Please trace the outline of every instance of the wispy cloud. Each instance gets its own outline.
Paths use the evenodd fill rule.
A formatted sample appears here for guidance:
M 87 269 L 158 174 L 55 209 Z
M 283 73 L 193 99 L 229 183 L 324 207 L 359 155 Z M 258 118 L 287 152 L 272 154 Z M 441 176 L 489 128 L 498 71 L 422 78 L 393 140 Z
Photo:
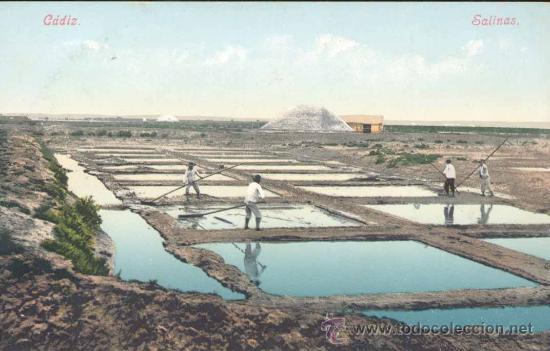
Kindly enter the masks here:
M 99 42 L 94 40 L 86 40 L 82 42 L 83 47 L 87 48 L 88 49 L 96 51 L 109 48 L 108 44 Z
M 228 63 L 232 61 L 241 61 L 246 59 L 248 54 L 248 50 L 240 46 L 228 46 L 221 50 L 213 54 L 213 56 L 206 58 L 205 62 L 208 64 L 224 64 Z
M 316 41 L 317 49 L 322 53 L 326 53 L 329 57 L 333 57 L 339 54 L 347 52 L 359 46 L 359 43 L 354 40 L 339 36 L 329 34 L 325 34 L 318 37 Z
M 480 39 L 476 40 L 471 40 L 467 43 L 461 48 L 465 51 L 467 56 L 472 57 L 477 55 L 480 53 L 484 46 L 484 44 L 483 40 Z
M 97 51 L 103 50 L 105 49 L 109 49 L 109 45 L 106 43 L 88 39 L 89 40 L 72 40 L 63 42 L 62 45 L 73 48 L 80 48 L 84 50 Z

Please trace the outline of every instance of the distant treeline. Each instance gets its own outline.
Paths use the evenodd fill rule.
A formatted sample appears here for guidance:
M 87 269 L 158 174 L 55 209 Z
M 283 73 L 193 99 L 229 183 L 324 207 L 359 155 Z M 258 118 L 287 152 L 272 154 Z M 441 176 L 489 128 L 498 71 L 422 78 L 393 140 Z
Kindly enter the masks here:
M 499 127 L 479 127 L 457 126 L 421 126 L 417 125 L 413 126 L 407 125 L 385 125 L 383 129 L 387 132 L 404 133 L 473 133 L 478 134 L 482 133 L 493 134 L 541 134 L 550 135 L 550 129 L 534 128 L 521 128 Z

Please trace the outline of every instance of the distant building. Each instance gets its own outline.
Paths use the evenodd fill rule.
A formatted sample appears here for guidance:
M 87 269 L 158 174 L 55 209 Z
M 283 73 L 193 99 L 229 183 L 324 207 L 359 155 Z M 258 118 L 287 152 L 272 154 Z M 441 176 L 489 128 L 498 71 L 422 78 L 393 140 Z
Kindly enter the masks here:
M 347 115 L 343 116 L 339 116 L 356 132 L 363 133 L 379 133 L 383 131 L 383 116 L 379 115 Z

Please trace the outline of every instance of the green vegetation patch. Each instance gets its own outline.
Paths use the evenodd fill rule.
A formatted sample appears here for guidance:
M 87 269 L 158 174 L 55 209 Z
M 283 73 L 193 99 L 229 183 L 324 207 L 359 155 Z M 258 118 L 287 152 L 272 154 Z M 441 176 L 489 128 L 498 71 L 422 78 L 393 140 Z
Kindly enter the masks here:
M 108 275 L 108 270 L 104 258 L 97 258 L 94 253 L 94 244 L 96 233 L 100 229 L 101 219 L 99 215 L 99 207 L 91 197 L 79 198 L 70 204 L 66 196 L 68 192 L 67 185 L 67 176 L 64 169 L 58 164 L 51 151 L 43 143 L 41 147 L 44 158 L 49 161 L 49 168 L 54 172 L 55 178 L 54 182 L 47 184 L 48 189 L 53 190 L 52 199 L 38 208 L 35 213 L 35 217 L 50 221 L 55 223 L 54 231 L 55 239 L 43 241 L 42 246 L 46 249 L 57 253 L 72 261 L 75 271 L 86 274 L 99 275 Z
M 59 185 L 66 189 L 67 186 L 68 178 L 66 172 L 63 168 L 57 161 L 53 153 L 50 149 L 45 146 L 42 142 L 40 145 L 43 156 L 48 162 L 48 167 L 54 174 L 54 176 Z
M 397 155 L 397 157 L 391 159 L 387 164 L 387 168 L 394 168 L 400 166 L 407 166 L 421 164 L 427 164 L 432 163 L 438 159 L 441 155 L 429 154 L 424 154 L 408 153 L 404 152 L 406 153 L 401 153 Z
M 127 130 L 120 130 L 119 132 L 118 130 L 117 137 L 125 138 L 129 138 L 132 137 L 132 132 Z
M 76 271 L 87 274 L 98 275 L 107 275 L 108 271 L 105 260 L 94 255 L 94 239 L 101 223 L 101 219 L 98 213 L 99 208 L 90 197 L 86 198 L 80 198 L 71 205 L 65 204 L 60 208 L 47 211 L 47 218 L 56 224 L 54 229 L 55 239 L 43 241 L 42 246 L 46 249 L 57 253 L 71 260 Z
M 85 132 L 82 130 L 75 130 L 77 131 L 73 131 L 69 134 L 72 136 L 81 137 L 79 136 L 84 136 Z

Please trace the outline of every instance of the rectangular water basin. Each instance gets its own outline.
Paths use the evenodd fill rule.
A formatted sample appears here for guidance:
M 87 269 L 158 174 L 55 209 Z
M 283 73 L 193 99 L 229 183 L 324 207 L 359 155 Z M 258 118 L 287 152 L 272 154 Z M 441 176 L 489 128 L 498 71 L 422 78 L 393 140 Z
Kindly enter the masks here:
M 206 152 L 202 153 L 198 152 L 190 152 L 189 154 L 197 157 L 212 158 L 243 158 L 247 159 L 252 158 L 272 158 L 277 156 L 271 154 L 255 153 L 220 153 Z
M 550 306 L 511 307 L 473 308 L 433 309 L 415 311 L 405 310 L 367 310 L 363 311 L 364 314 L 370 316 L 391 318 L 405 323 L 411 326 L 417 325 L 420 327 L 424 326 L 440 328 L 443 326 L 451 327 L 449 326 L 481 325 L 495 327 L 500 325 L 503 329 L 497 333 L 505 333 L 510 327 L 515 328 L 523 325 L 527 327 L 531 323 L 532 332 L 539 332 L 550 329 Z
M 97 158 L 134 158 L 134 157 L 138 158 L 143 159 L 142 157 L 155 158 L 155 159 L 164 157 L 165 155 L 161 154 L 151 153 L 141 153 L 143 154 L 137 153 L 96 153 L 94 156 Z
M 195 246 L 213 251 L 222 256 L 226 263 L 234 265 L 243 271 L 265 291 L 273 294 L 305 297 L 312 296 L 351 295 L 377 293 L 415 292 L 443 291 L 457 289 L 486 289 L 524 286 L 529 287 L 537 286 L 533 282 L 503 271 L 480 264 L 475 262 L 414 241 L 351 241 L 329 242 L 309 241 L 311 242 L 267 243 L 218 243 L 200 244 Z
M 241 294 L 236 293 L 224 287 L 216 280 L 207 276 L 205 272 L 199 268 L 179 260 L 164 249 L 162 237 L 137 214 L 127 210 L 123 211 L 101 210 L 100 214 L 103 221 L 101 227 L 113 240 L 116 248 L 115 259 L 115 272 L 120 272 L 121 279 L 128 280 L 133 279 L 144 282 L 155 280 L 162 286 L 172 289 L 176 289 L 186 292 L 196 291 L 206 293 L 216 293 L 227 299 L 241 299 L 245 297 Z
M 157 173 L 142 173 L 138 174 L 117 174 L 113 175 L 115 180 L 124 181 L 184 181 L 184 174 L 182 173 L 177 174 Z M 217 174 L 210 176 L 203 181 L 235 181 L 235 179 L 221 174 Z M 204 172 L 200 174 L 203 176 L 207 176 L 210 174 Z
M 481 192 L 480 188 L 476 188 L 472 187 L 461 186 L 458 190 L 461 192 L 465 192 L 481 194 Z M 514 200 L 515 198 L 514 196 L 507 194 L 499 192 L 493 191 L 494 196 L 505 199 Z
M 393 186 L 389 185 L 385 186 L 380 186 L 375 185 L 371 186 L 299 186 L 301 189 L 320 194 L 337 197 L 436 197 L 438 194 L 426 188 L 419 186 Z
M 123 158 L 124 161 L 131 163 L 142 163 L 145 165 L 153 163 L 165 163 L 163 162 L 170 163 L 182 163 L 186 161 L 174 158 Z
M 254 158 L 248 159 L 240 158 L 210 158 L 206 159 L 210 162 L 227 163 L 256 163 L 260 162 L 265 163 L 297 163 L 298 161 L 291 159 L 286 159 L 264 158 Z
M 118 165 L 116 166 L 103 166 L 102 168 L 107 171 L 111 171 L 128 170 L 136 169 L 139 167 L 136 165 Z
M 508 248 L 517 251 L 534 256 L 550 261 L 550 237 L 537 237 L 535 238 L 500 238 L 484 239 L 485 241 Z
M 107 166 L 103 166 L 103 169 L 107 171 L 113 171 L 115 172 L 119 170 L 131 170 L 136 169 L 139 167 L 145 167 L 149 168 L 153 170 L 164 171 L 185 171 L 187 168 L 187 166 L 182 164 L 176 165 L 157 165 L 145 164 L 139 165 L 125 165 Z
M 331 170 L 331 168 L 326 166 L 320 165 L 247 165 L 249 164 L 237 167 L 238 170 L 288 170 L 286 171 L 293 170 L 300 171 L 321 170 Z
M 267 179 L 289 181 L 347 181 L 356 178 L 365 177 L 367 176 L 360 173 L 327 173 L 309 174 L 287 173 L 262 173 L 262 177 Z
M 78 148 L 77 151 L 80 152 L 84 152 L 105 153 L 114 153 L 118 154 L 123 153 L 152 153 L 156 152 L 156 149 L 142 149 L 138 148 L 134 149 L 126 148 L 128 149 L 106 148 Z
M 91 196 L 98 205 L 117 205 L 122 203 L 98 178 L 85 172 L 85 168 L 79 165 L 78 162 L 67 155 L 55 153 L 54 156 L 60 165 L 64 168 L 71 171 L 67 173 L 68 181 L 68 189 L 79 197 L 84 197 Z
M 321 227 L 349 227 L 362 225 L 362 223 L 346 217 L 336 215 L 315 206 L 309 205 L 264 205 L 259 206 L 262 216 L 262 228 L 298 228 Z M 180 226 L 191 229 L 217 230 L 242 228 L 245 220 L 245 208 L 243 207 L 213 214 L 202 217 L 179 219 Z M 201 213 L 206 213 L 220 209 L 231 207 L 232 203 L 213 206 L 175 206 L 167 207 L 162 210 L 175 218 L 182 214 Z M 253 219 L 250 227 L 255 227 Z
M 523 225 L 532 224 L 550 224 L 550 216 L 543 214 L 531 212 L 507 205 L 477 204 L 458 204 L 454 205 L 436 204 L 390 204 L 386 205 L 364 205 L 367 207 L 401 217 L 405 219 L 424 224 L 445 225 L 498 224 L 519 224 Z
M 208 186 L 199 185 L 201 193 L 215 197 L 225 198 L 238 197 L 244 197 L 248 186 Z M 134 192 L 139 198 L 154 198 L 174 189 L 174 186 L 129 186 L 128 189 Z M 166 196 L 168 197 L 172 197 L 184 195 L 186 188 L 182 188 Z M 265 197 L 280 197 L 276 194 L 264 189 Z M 194 194 L 194 189 L 191 189 L 191 193 Z
M 534 167 L 511 167 L 514 169 L 526 172 L 550 172 L 550 168 Z

